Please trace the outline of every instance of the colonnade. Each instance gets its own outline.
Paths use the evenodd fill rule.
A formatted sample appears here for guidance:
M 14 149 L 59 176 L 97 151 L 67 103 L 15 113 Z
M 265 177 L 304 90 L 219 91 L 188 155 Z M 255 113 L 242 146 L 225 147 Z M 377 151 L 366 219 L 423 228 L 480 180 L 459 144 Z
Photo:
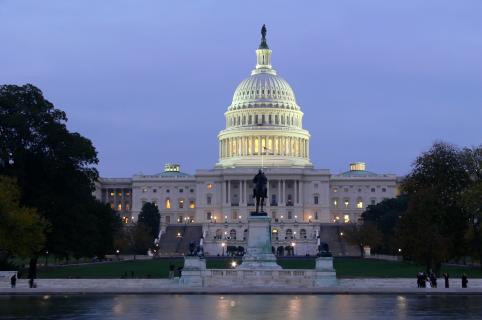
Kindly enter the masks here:
M 247 136 L 245 137 L 235 137 L 222 139 L 219 143 L 220 158 L 234 157 L 239 156 L 262 155 L 273 155 L 309 158 L 309 146 L 308 139 L 296 137 L 274 136 Z

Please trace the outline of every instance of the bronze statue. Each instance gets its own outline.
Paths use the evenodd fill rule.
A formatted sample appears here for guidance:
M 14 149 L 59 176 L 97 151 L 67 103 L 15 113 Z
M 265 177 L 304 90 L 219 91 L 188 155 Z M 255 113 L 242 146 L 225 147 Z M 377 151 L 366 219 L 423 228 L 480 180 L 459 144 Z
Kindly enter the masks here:
M 259 171 L 254 178 L 253 181 L 254 186 L 253 191 L 253 196 L 256 200 L 256 213 L 263 212 L 264 199 L 267 198 L 267 182 L 268 182 L 267 178 L 260 168 L 260 170 Z M 261 208 L 261 211 L 258 210 Z
M 266 35 L 267 31 L 265 24 L 264 23 L 261 29 L 262 39 L 266 39 Z

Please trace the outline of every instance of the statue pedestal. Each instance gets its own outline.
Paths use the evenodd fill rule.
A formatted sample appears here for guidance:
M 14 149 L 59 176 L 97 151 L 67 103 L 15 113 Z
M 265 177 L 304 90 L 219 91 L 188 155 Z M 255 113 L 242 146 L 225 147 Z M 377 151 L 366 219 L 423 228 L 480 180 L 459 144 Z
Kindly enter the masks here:
M 250 270 L 259 269 L 279 270 L 282 268 L 276 262 L 276 257 L 272 252 L 271 231 L 270 224 L 271 220 L 266 213 L 252 213 L 248 219 L 248 241 L 247 251 L 243 258 L 242 264 L 237 269 L 245 270 L 250 269 Z
M 180 285 L 188 287 L 203 287 L 203 273 L 206 269 L 206 260 L 197 256 L 184 256 L 184 265 L 180 279 Z
M 318 257 L 316 260 L 315 272 L 314 283 L 314 287 L 322 287 L 335 285 L 337 283 L 336 276 L 336 272 L 333 267 L 333 257 Z

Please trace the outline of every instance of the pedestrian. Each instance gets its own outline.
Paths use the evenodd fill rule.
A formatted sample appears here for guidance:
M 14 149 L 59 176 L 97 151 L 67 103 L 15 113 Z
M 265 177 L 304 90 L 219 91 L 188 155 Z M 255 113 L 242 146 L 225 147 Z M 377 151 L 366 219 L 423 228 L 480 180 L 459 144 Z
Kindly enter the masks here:
M 34 278 L 32 277 L 30 277 L 29 282 L 29 288 L 34 288 Z
M 10 279 L 11 284 L 11 288 L 15 288 L 16 286 L 17 277 L 15 273 Z
M 462 288 L 467 288 L 468 283 L 468 279 L 466 274 L 464 273 L 462 276 L 461 280 L 462 284 Z
M 449 288 L 449 274 L 447 272 L 443 273 L 443 275 L 445 284 L 445 288 Z
M 429 278 L 430 276 L 430 284 L 432 288 L 437 288 L 437 278 L 434 272 L 431 272 Z

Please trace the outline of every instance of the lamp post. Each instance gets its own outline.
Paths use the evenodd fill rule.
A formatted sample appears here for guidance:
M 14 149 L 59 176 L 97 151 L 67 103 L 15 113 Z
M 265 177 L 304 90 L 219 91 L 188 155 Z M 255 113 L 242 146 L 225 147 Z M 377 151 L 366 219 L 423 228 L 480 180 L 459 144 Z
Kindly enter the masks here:
M 48 256 L 49 252 L 47 249 L 45 252 L 45 266 L 48 266 Z
M 295 255 L 295 249 L 296 243 L 294 242 L 291 243 L 293 256 Z
M 116 253 L 117 260 L 119 260 L 119 256 L 120 250 L 118 249 L 117 248 Z
M 222 249 L 222 256 L 224 256 L 224 250 L 226 243 L 224 242 L 221 243 Z

